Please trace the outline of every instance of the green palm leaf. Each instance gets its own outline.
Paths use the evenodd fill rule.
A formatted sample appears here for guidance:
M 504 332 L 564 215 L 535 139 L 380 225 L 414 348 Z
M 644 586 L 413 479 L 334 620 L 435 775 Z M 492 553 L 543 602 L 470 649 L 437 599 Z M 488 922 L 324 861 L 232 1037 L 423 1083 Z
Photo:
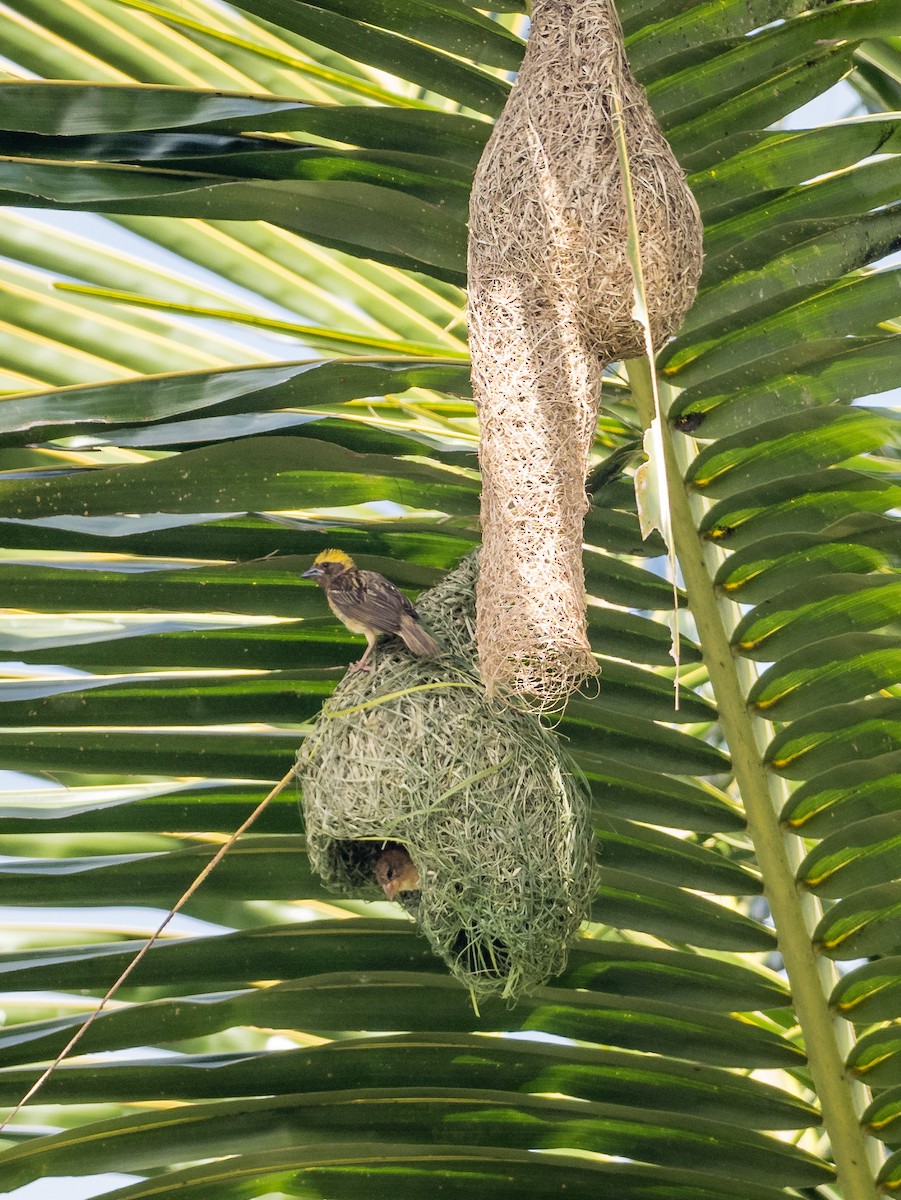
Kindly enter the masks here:
M 211 923 L 160 939 L 78 1049 L 118 1054 L 63 1063 L 39 1095 L 41 1129 L 22 1113 L 8 1129 L 1 1176 L 13 1188 L 44 1176 L 124 1172 L 140 1178 L 114 1196 L 405 1195 L 617 1195 L 695 1200 L 815 1195 L 861 1200 L 897 1186 L 898 1163 L 878 1148 L 897 1145 L 898 693 L 896 424 L 871 398 L 896 383 L 898 120 L 873 98 L 897 95 L 894 6 L 883 0 L 804 7 L 790 0 L 704 4 L 622 0 L 629 58 L 688 173 L 705 218 L 707 261 L 697 304 L 658 362 L 666 393 L 674 531 L 684 578 L 680 709 L 672 708 L 672 586 L 657 573 L 661 539 L 642 540 L 629 474 L 650 403 L 641 369 L 610 372 L 595 450 L 585 551 L 592 645 L 604 668 L 600 695 L 575 699 L 558 726 L 589 785 L 602 875 L 589 922 L 560 977 L 511 1009 L 498 1000 L 474 1008 L 395 907 L 331 899 L 309 870 L 294 796 L 282 793 L 193 898 L 187 912 Z M 0 86 L 0 191 L 10 210 L 0 238 L 0 489 L 4 502 L 0 643 L 14 662 L 1 681 L 3 765 L 38 776 L 37 790 L 10 778 L 0 802 L 7 838 L 0 896 L 20 917 L 0 964 L 11 999 L 0 1049 L 2 1102 L 12 1107 L 137 950 L 135 903 L 150 928 L 288 766 L 356 645 L 299 577 L 312 554 L 334 542 L 413 592 L 431 584 L 477 541 L 477 433 L 464 360 L 465 218 L 469 179 L 521 56 L 519 3 L 494 20 L 461 0 L 108 4 L 23 3 L 1 15 L 9 77 Z M 861 85 L 873 112 L 808 130 L 772 126 L 847 75 Z M 39 915 L 50 904 L 67 918 L 49 931 Z

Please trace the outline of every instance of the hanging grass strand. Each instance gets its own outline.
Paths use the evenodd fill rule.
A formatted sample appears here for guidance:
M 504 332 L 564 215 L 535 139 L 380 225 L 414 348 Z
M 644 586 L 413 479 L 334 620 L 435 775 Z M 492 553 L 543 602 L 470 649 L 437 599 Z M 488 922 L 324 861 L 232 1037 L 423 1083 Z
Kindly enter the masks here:
M 106 993 L 55 1058 L 30 1087 L 0 1125 L 0 1133 L 18 1113 L 40 1090 L 63 1060 L 68 1057 L 153 946 L 172 920 L 194 894 L 231 848 L 240 836 L 250 828 L 275 796 L 279 794 L 294 777 L 297 769 L 296 763 L 258 805 L 235 832 L 228 837 L 178 900 L 110 987 Z

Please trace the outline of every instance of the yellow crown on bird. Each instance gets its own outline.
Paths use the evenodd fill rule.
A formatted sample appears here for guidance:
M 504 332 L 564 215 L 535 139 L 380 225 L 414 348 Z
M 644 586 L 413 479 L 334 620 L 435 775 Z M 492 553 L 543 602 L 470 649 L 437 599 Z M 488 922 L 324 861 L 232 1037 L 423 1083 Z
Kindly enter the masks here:
M 319 565 L 332 562 L 340 564 L 347 568 L 353 568 L 355 564 L 350 556 L 342 550 L 331 548 L 323 551 L 315 558 L 314 565 Z

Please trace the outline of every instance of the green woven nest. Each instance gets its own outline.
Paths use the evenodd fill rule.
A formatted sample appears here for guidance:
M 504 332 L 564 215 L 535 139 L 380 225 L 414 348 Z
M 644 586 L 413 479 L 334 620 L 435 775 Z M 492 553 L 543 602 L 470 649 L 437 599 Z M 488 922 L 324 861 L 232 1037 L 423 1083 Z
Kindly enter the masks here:
M 475 668 L 475 587 L 478 560 L 474 552 L 417 602 L 422 619 L 449 653 L 436 663 L 415 657 L 393 641 L 377 649 L 372 673 L 346 675 L 325 707 L 298 758 L 309 855 L 313 868 L 335 892 L 381 899 L 372 864 L 386 843 L 405 845 L 419 870 L 423 890 L 401 896 L 435 951 L 475 994 L 514 997 L 547 981 L 565 967 L 567 944 L 586 915 L 595 884 L 594 848 L 584 784 L 553 733 L 535 717 L 486 698 Z

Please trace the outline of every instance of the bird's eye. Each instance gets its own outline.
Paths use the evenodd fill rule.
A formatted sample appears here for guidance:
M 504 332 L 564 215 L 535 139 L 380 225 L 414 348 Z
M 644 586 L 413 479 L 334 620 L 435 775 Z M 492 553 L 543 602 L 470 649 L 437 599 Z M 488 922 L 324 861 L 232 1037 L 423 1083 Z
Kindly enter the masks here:
M 397 875 L 397 870 L 393 867 L 389 867 L 387 873 L 387 877 L 390 882 L 395 879 Z

